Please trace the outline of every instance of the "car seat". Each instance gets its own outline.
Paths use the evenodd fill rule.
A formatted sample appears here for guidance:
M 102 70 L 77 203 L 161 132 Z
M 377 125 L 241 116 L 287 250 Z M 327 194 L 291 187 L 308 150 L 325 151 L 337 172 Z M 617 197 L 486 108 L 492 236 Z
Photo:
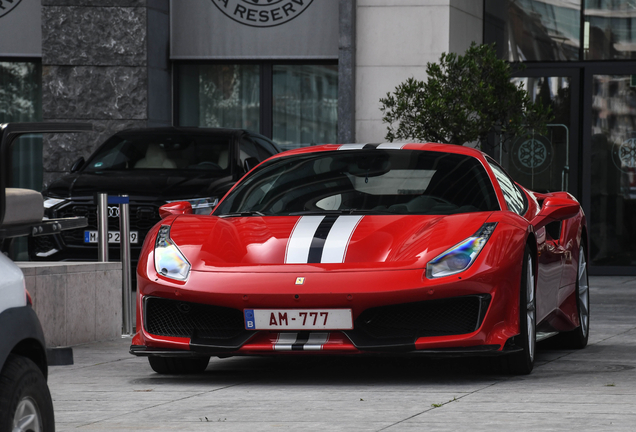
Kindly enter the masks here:
M 147 149 L 145 157 L 136 162 L 135 168 L 164 168 L 173 169 L 177 167 L 176 163 L 167 157 L 165 150 L 161 148 L 159 144 L 150 144 Z

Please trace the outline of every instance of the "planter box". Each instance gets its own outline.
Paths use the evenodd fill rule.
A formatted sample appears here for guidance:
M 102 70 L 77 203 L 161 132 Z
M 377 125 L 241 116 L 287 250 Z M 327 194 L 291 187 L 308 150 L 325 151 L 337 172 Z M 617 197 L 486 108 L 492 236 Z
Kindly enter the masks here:
M 34 309 L 40 319 L 48 347 L 71 346 L 90 342 L 120 338 L 122 333 L 122 271 L 120 262 L 15 262 L 24 272 L 27 291 L 32 295 Z

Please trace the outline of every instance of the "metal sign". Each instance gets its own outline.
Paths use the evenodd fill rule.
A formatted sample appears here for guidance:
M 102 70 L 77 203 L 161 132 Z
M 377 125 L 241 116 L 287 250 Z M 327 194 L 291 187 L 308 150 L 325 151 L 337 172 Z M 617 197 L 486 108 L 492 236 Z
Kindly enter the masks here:
M 231 19 L 241 24 L 253 27 L 272 27 L 284 24 L 292 20 L 304 12 L 311 4 L 314 0 L 211 0 L 214 5 L 225 15 Z
M 2 17 L 12 11 L 21 1 L 22 0 L 0 0 L 0 17 Z

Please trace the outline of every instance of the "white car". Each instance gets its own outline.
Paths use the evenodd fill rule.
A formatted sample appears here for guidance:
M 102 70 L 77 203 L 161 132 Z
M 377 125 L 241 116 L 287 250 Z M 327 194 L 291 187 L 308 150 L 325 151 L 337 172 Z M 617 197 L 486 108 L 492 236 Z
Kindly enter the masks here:
M 25 288 L 24 277 L 17 265 L 4 255 L 0 254 L 0 324 L 0 336 L 0 431 L 55 431 L 53 406 L 47 383 L 47 359 L 43 332 L 38 319 L 31 305 L 30 298 Z

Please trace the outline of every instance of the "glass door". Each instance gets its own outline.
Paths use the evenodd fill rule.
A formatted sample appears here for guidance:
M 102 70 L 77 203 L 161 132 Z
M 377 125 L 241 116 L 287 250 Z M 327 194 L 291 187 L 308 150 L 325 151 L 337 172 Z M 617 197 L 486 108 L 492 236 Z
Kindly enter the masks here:
M 586 198 L 585 206 L 590 234 L 590 265 L 602 269 L 603 273 L 630 274 L 636 272 L 636 200 L 636 68 L 625 65 L 617 65 L 613 67 L 601 66 L 593 66 L 586 68 L 586 95 L 584 136 L 586 147 L 586 155 L 584 167 L 584 186 Z
M 578 192 L 578 135 L 579 69 L 552 70 L 544 69 L 524 70 L 522 74 L 512 79 L 517 84 L 522 84 L 534 101 L 538 100 L 551 108 L 555 118 L 547 125 L 547 132 L 542 134 L 538 131 L 528 136 L 519 137 L 509 142 L 499 145 L 495 150 L 496 157 L 516 181 L 529 189 L 539 192 L 549 192 L 565 190 L 576 196 Z

